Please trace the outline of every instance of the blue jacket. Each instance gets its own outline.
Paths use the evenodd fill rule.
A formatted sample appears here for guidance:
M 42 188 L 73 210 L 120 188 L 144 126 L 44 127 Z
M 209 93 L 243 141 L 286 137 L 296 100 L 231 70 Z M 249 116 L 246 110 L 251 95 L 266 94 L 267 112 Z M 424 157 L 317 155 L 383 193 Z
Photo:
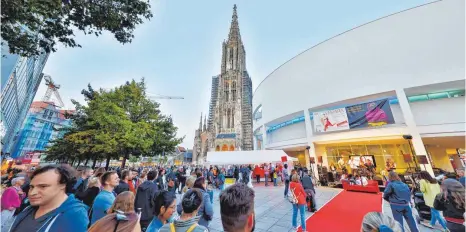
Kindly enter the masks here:
M 409 204 L 411 200 L 411 192 L 408 186 L 404 183 L 400 181 L 391 181 L 386 187 L 384 193 L 383 198 L 388 201 L 389 201 L 390 204 L 403 205 L 409 205 Z
M 210 197 L 208 193 L 205 190 L 201 189 L 199 190 L 202 192 L 203 198 L 203 202 L 201 206 L 200 205 L 198 213 L 197 215 L 202 217 L 199 220 L 198 224 L 203 226 L 208 227 L 210 221 L 212 220 L 214 212 L 213 211 L 213 207 L 210 201 Z M 206 219 L 209 218 L 209 220 Z
M 76 232 L 83 232 L 87 231 L 87 227 L 89 223 L 88 215 L 87 213 L 88 207 L 78 200 L 71 193 L 68 197 L 56 211 L 48 217 L 45 223 L 37 232 L 55 232 L 59 231 Z M 22 221 L 26 216 L 36 211 L 38 207 L 29 206 L 22 211 L 16 218 L 13 224 L 10 229 L 10 231 L 15 231 L 15 229 Z

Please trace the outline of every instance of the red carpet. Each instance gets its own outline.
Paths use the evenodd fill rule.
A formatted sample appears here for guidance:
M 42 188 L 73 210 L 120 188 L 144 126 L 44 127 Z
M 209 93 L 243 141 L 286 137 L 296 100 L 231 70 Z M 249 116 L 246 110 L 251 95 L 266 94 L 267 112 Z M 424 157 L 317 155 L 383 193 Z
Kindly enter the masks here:
M 360 231 L 362 220 L 366 213 L 375 211 L 380 212 L 382 211 L 382 195 L 380 194 L 364 193 L 343 191 L 324 206 L 308 219 L 306 223 L 307 231 L 314 232 L 324 231 L 329 232 L 340 232 L 344 231 L 351 232 L 356 232 Z

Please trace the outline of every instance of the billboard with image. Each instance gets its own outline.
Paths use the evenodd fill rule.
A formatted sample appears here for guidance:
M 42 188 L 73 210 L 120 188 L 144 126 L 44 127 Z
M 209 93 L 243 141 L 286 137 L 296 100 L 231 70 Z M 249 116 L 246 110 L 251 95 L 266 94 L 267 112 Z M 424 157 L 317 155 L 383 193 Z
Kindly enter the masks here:
M 347 130 L 350 128 L 349 125 L 347 115 L 345 108 L 337 108 L 337 109 L 322 111 L 313 113 L 314 125 L 314 130 L 317 132 L 327 132 L 334 131 Z

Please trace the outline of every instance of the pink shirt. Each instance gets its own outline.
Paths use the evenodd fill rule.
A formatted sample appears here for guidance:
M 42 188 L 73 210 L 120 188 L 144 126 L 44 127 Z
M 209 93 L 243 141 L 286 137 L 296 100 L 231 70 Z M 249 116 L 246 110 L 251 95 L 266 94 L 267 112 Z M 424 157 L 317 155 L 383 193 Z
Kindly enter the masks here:
M 17 194 L 17 189 L 14 187 L 8 187 L 4 192 L 1 198 L 1 208 L 2 210 L 7 209 L 11 207 L 17 208 L 20 207 L 21 203 L 20 197 L 18 193 Z

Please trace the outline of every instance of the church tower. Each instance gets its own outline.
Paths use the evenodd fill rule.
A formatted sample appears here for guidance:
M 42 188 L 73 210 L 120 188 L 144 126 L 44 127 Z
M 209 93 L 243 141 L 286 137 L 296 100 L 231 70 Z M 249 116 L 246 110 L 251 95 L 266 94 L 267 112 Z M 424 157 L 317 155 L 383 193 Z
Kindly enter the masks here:
M 220 74 L 212 77 L 211 95 L 208 118 L 204 120 L 204 127 L 200 126 L 196 133 L 193 158 L 196 157 L 196 161 L 200 164 L 204 160 L 208 151 L 224 151 L 247 150 L 253 150 L 252 113 L 252 83 L 246 68 L 246 52 L 242 41 L 238 21 L 237 8 L 234 4 L 233 13 L 228 38 L 222 44 L 222 57 L 220 70 Z M 202 115 L 200 124 L 202 125 Z
M 233 12 L 228 39 L 222 43 L 222 53 L 221 72 L 219 76 L 217 91 L 218 91 L 214 122 L 215 144 L 215 151 L 248 150 L 252 150 L 252 84 L 246 68 L 246 54 L 240 32 L 236 5 L 234 5 Z

